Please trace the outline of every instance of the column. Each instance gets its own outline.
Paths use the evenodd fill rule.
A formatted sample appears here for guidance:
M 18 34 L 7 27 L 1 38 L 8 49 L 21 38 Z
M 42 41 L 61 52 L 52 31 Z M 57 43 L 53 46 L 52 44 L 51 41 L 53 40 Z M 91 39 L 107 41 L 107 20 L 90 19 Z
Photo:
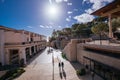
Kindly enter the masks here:
M 26 42 L 25 39 L 25 35 L 23 30 L 22 32 L 22 42 Z
M 24 59 L 24 64 L 26 64 L 26 57 L 25 48 L 23 46 L 20 50 L 20 59 Z
M 30 31 L 29 34 L 29 41 L 31 41 Z
M 29 51 L 30 57 L 32 55 L 31 51 L 31 47 L 29 47 Z
M 9 64 L 10 64 L 10 57 L 9 59 L 10 55 L 9 50 L 7 48 L 5 51 L 5 56 L 6 60 L 5 58 L 6 62 L 4 63 Z
M 3 65 L 5 64 L 5 60 L 4 57 L 5 59 L 4 46 L 5 41 L 4 36 L 4 30 L 0 30 L 0 61 L 2 64 Z
M 34 55 L 36 52 L 36 46 L 34 46 Z
M 112 26 L 111 15 L 112 14 L 109 14 L 108 19 L 109 19 L 108 23 L 109 27 L 109 37 L 112 38 L 113 38 Z

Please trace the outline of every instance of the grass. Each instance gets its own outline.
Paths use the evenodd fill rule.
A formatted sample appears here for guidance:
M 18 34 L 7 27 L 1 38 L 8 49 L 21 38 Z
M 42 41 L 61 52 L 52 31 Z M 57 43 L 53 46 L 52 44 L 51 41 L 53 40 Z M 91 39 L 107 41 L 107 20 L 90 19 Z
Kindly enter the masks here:
M 17 77 L 21 75 L 21 74 L 25 72 L 26 71 L 22 68 L 13 68 L 15 69 L 10 69 L 10 70 L 6 72 L 6 74 L 1 77 L 0 80 L 12 80 Z

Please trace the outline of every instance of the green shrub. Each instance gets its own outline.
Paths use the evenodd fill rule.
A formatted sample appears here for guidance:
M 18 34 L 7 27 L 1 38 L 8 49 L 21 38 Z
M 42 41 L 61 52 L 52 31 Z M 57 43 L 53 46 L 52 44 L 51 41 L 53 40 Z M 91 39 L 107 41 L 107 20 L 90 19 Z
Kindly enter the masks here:
M 76 70 L 76 74 L 79 75 L 80 74 L 80 70 Z
M 67 59 L 65 54 L 63 52 L 62 54 L 62 58 Z
M 81 76 L 86 74 L 86 70 L 83 68 L 79 70 L 76 70 L 76 74 Z
M 16 77 L 20 76 L 23 72 L 24 72 L 26 71 L 22 68 L 14 68 L 16 69 L 12 69 L 8 71 L 7 72 L 5 75 L 0 78 L 0 80 L 12 80 Z

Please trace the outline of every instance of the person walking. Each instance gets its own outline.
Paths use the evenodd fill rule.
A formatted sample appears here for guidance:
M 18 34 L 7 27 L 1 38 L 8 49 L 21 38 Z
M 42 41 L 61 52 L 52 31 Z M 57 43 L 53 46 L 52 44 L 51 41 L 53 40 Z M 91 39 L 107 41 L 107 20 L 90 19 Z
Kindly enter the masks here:
M 60 61 L 58 65 L 60 69 L 61 66 Z
M 62 62 L 61 61 L 62 69 L 64 68 L 64 63 Z
M 61 73 L 61 62 L 58 63 L 59 70 Z

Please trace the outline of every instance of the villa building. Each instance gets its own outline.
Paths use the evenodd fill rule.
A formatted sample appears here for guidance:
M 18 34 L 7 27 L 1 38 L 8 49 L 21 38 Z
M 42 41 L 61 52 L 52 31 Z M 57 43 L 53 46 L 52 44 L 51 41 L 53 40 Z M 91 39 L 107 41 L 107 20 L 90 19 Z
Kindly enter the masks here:
M 89 70 L 96 75 L 100 76 L 104 80 L 120 80 L 120 47 L 119 42 L 117 43 L 110 43 L 110 41 L 104 41 L 104 43 L 100 45 L 99 42 L 101 41 L 92 41 L 90 42 L 86 40 L 82 40 L 75 39 L 71 40 L 67 45 L 68 46 L 65 46 L 64 50 L 63 50 L 66 55 L 67 59 L 70 61 L 77 61 L 84 65 L 86 68 L 87 69 Z M 109 21 L 108 20 L 109 30 L 109 38 L 113 38 L 112 24 L 111 19 L 115 17 L 115 18 L 120 17 L 120 0 L 117 0 L 113 1 L 113 2 L 98 10 L 97 10 L 91 14 L 94 15 L 104 17 L 108 17 Z
M 92 13 L 90 14 L 103 17 L 107 17 L 108 19 L 109 33 L 109 37 L 112 38 L 113 38 L 112 24 L 112 18 L 115 18 L 120 17 L 120 0 L 114 0 L 113 2 L 99 9 Z
M 24 30 L 18 30 L 2 26 L 0 26 L 0 62 L 2 65 L 11 64 L 20 64 L 20 61 L 23 60 L 25 65 L 26 63 L 30 58 L 41 50 L 45 48 L 46 46 L 46 36 L 38 34 Z

